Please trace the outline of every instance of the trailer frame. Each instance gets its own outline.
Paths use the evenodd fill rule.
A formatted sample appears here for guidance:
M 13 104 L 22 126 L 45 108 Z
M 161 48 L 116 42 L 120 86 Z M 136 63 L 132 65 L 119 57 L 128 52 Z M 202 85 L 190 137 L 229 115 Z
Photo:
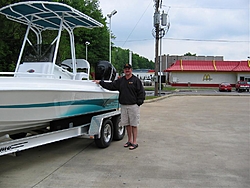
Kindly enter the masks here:
M 89 123 L 84 124 L 74 127 L 72 123 L 69 123 L 69 127 L 61 130 L 58 130 L 40 134 L 28 136 L 20 139 L 4 141 L 0 143 L 0 156 L 8 154 L 14 154 L 23 150 L 32 148 L 51 143 L 63 140 L 81 136 L 85 136 L 90 138 L 94 138 L 97 146 L 101 148 L 105 148 L 109 146 L 112 141 L 114 136 L 114 140 L 122 140 L 125 134 L 125 130 L 124 127 L 120 125 L 120 115 L 121 113 L 119 109 L 115 111 L 108 112 L 98 115 L 94 115 Z M 107 126 L 111 128 L 106 130 L 110 130 L 110 132 L 103 132 L 103 127 Z M 106 121 L 110 124 L 105 124 Z M 109 136 L 106 139 L 105 136 Z

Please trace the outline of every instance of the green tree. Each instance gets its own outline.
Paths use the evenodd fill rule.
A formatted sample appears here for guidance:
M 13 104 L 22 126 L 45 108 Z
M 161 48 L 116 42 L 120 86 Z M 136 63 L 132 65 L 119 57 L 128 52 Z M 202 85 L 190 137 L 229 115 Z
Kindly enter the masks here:
M 189 52 L 188 52 L 183 55 L 185 56 L 196 56 L 196 54 L 192 54 Z
M 113 47 L 112 52 L 112 63 L 115 67 L 118 73 L 123 73 L 123 68 L 124 64 L 129 63 L 129 49 L 123 49 L 119 47 Z M 132 56 L 132 63 L 133 69 L 154 69 L 154 63 L 153 61 L 149 61 L 147 58 L 139 56 L 138 54 L 133 53 Z
M 22 44 L 24 33 L 25 35 L 25 26 L 21 24 L 17 23 L 15 23 L 5 18 L 5 16 L 1 15 L 0 16 L 0 21 L 1 25 L 0 30 L 0 71 L 14 71 L 15 66 L 17 59 Z M 0 8 L 9 4 L 18 2 L 19 1 L 7 0 L 1 0 L 0 3 Z

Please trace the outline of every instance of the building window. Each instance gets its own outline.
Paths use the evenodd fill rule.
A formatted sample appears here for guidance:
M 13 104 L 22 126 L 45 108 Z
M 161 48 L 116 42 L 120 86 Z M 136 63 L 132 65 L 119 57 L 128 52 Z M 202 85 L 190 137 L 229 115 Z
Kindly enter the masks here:
M 241 76 L 240 79 L 240 81 L 244 81 L 244 77 Z

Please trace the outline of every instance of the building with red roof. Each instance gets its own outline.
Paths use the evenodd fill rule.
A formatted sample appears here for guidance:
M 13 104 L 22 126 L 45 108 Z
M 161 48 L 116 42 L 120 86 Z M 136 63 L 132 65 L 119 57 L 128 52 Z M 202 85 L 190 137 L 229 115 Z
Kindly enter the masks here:
M 207 60 L 181 60 L 176 61 L 168 68 L 163 71 L 168 73 L 168 82 L 173 86 L 192 86 L 205 87 L 203 86 L 210 87 L 216 87 L 222 82 L 228 82 L 234 86 L 237 81 L 241 80 L 245 80 L 250 82 L 250 61 L 239 61 Z

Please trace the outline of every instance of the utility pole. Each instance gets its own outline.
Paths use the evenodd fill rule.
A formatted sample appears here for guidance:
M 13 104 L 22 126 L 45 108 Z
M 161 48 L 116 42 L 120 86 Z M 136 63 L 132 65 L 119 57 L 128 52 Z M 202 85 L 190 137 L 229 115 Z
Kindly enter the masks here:
M 159 38 L 160 22 L 160 11 L 159 13 L 160 1 L 162 0 L 155 0 L 155 8 L 154 19 L 155 35 L 155 96 L 158 96 L 158 91 L 159 83 L 158 85 L 159 79 L 158 81 L 159 64 Z
M 158 91 L 160 88 L 160 96 L 161 94 L 161 85 L 162 63 L 162 58 L 161 49 L 160 51 L 160 55 L 161 57 L 159 59 L 159 40 L 161 40 L 160 43 L 160 47 L 162 47 L 162 39 L 167 31 L 168 31 L 170 26 L 170 22 L 167 21 L 168 14 L 164 13 L 164 11 L 163 10 L 161 14 L 160 11 L 161 7 L 162 9 L 162 0 L 154 0 L 155 2 L 154 24 L 154 28 L 152 32 L 152 33 L 155 38 L 155 96 L 158 96 L 159 91 Z

